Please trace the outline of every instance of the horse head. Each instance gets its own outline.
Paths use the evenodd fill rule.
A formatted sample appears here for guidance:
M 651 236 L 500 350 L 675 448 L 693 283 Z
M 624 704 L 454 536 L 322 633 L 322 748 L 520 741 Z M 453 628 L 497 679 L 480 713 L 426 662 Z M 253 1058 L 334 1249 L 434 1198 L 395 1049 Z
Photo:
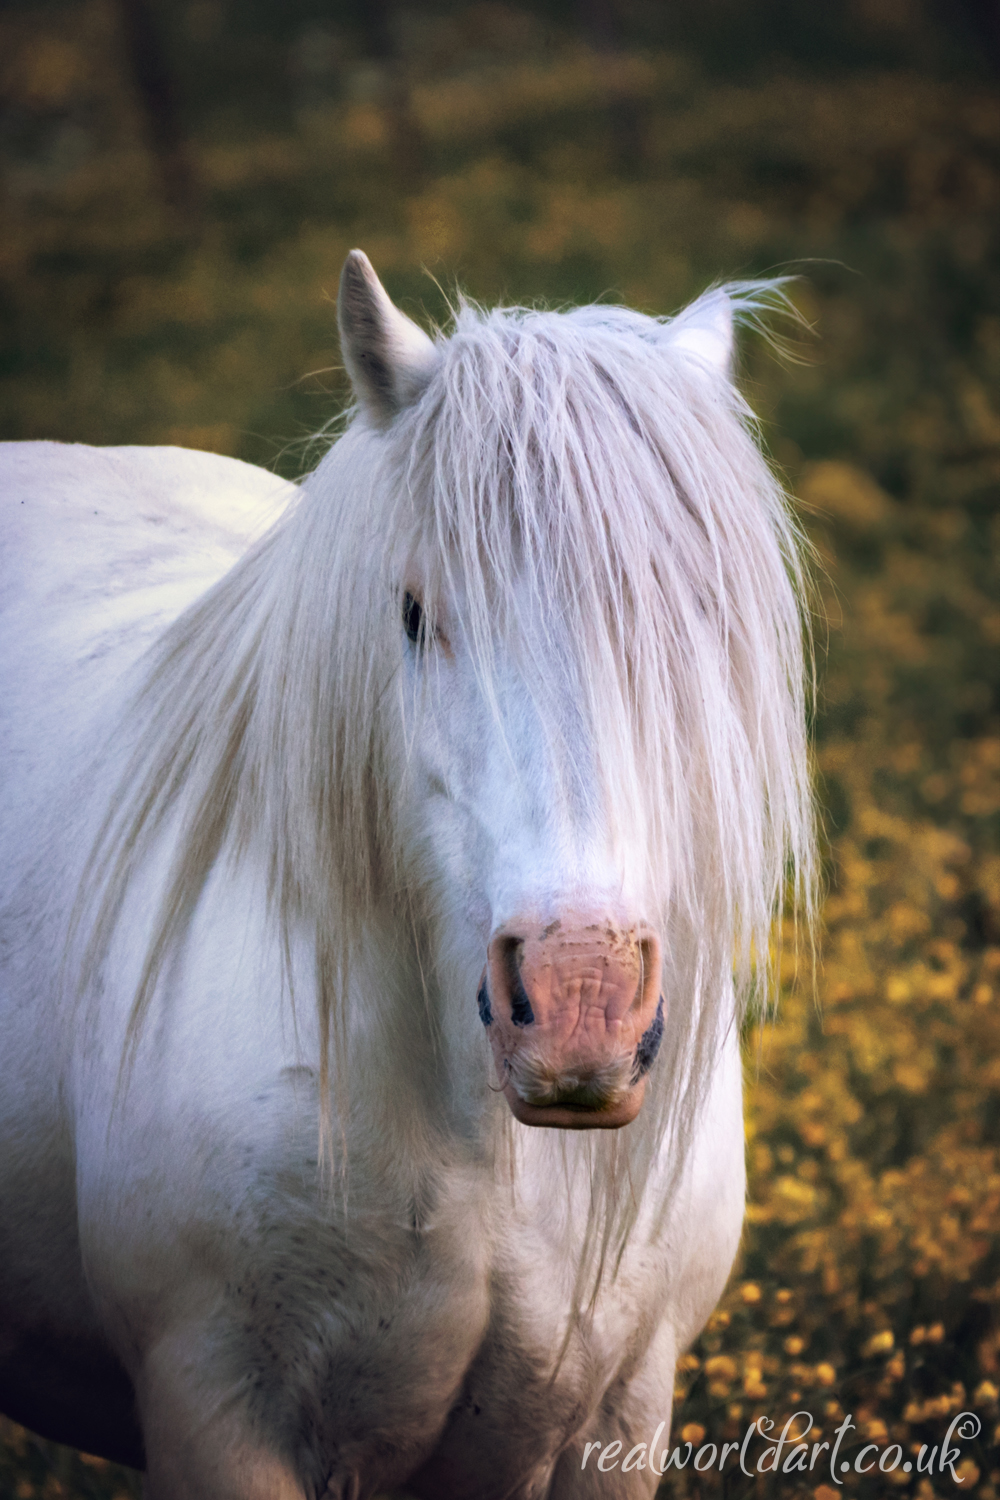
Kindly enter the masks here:
M 676 986 L 683 922 L 666 932 L 675 898 L 664 852 L 671 844 L 681 876 L 686 859 L 712 864 L 717 825 L 699 852 L 697 814 L 712 802 L 711 757 L 698 752 L 731 712 L 732 641 L 719 579 L 718 540 L 633 392 L 635 328 L 618 324 L 531 313 L 483 328 L 434 343 L 391 302 L 364 254 L 353 250 L 343 268 L 338 308 L 343 354 L 358 402 L 357 422 L 396 454 L 390 467 L 399 492 L 396 580 L 400 751 L 394 776 L 405 792 L 410 884 L 429 890 L 457 929 L 467 1006 L 478 1009 L 506 1102 L 523 1124 L 579 1129 L 621 1127 L 636 1117 L 670 1017 L 664 978 L 665 946 Z M 676 405 L 693 389 L 702 404 L 690 436 L 709 447 L 732 355 L 730 299 L 715 292 L 668 327 L 660 358 L 675 375 Z M 693 905 L 712 904 L 701 889 Z

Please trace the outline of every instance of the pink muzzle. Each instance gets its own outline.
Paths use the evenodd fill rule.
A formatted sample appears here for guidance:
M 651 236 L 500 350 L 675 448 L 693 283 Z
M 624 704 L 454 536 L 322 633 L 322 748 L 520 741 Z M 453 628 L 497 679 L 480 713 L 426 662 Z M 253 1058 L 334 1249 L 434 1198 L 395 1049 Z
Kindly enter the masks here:
M 543 926 L 515 920 L 493 934 L 479 996 L 480 1015 L 488 1031 L 501 1084 L 510 1109 L 521 1123 L 575 1129 L 620 1127 L 634 1119 L 642 1103 L 647 1075 L 662 1038 L 664 1019 L 660 993 L 661 949 L 657 938 L 646 929 L 618 927 L 604 918 L 587 920 L 576 914 Z

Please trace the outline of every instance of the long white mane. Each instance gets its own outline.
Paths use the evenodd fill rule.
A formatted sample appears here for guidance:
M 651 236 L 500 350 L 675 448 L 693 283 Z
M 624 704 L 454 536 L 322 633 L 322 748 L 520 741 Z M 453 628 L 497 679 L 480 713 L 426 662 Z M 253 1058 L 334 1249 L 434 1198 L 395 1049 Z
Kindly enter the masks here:
M 571 687 L 579 711 L 574 727 L 551 719 L 555 763 L 572 765 L 575 735 L 586 734 L 612 816 L 646 833 L 637 855 L 659 904 L 671 1044 L 664 1048 L 639 1119 L 624 1132 L 594 1132 L 569 1146 L 592 1163 L 592 1215 L 600 1259 L 627 1234 L 652 1157 L 673 1133 L 679 1157 L 723 1029 L 770 995 L 776 921 L 790 904 L 812 915 L 813 827 L 805 727 L 808 651 L 799 537 L 779 485 L 759 452 L 751 415 L 730 381 L 681 346 L 675 323 L 600 305 L 565 313 L 461 306 L 424 394 L 381 432 L 358 414 L 306 482 L 293 508 L 151 651 L 134 705 L 135 750 L 93 851 L 85 883 L 92 936 L 84 969 L 91 979 L 106 955 L 128 883 L 168 823 L 180 832 L 131 1017 L 134 1042 L 164 965 L 184 934 L 210 870 L 223 856 L 262 863 L 279 941 L 304 922 L 314 935 L 325 1099 L 346 1082 L 347 979 L 372 914 L 391 900 L 408 912 L 415 937 L 435 918 L 433 897 L 414 892 L 412 857 L 399 838 L 396 811 L 403 701 L 397 690 L 401 571 L 415 552 L 437 560 L 434 589 L 461 582 L 465 628 L 488 702 L 492 699 L 497 641 L 519 652 L 526 688 L 543 711 Z M 735 306 L 754 316 L 766 295 L 759 288 L 727 290 Z

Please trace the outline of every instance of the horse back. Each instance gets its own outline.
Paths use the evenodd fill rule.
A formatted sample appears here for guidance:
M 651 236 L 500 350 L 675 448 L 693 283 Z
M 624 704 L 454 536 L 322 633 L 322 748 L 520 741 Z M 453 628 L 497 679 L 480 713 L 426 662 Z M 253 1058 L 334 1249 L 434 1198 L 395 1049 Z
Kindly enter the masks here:
M 110 728 L 120 678 L 175 617 L 221 577 L 281 512 L 296 488 L 269 473 L 233 459 L 175 448 L 102 448 L 50 442 L 0 444 L 0 504 L 3 516 L 3 547 L 0 553 L 0 702 L 0 760 L 5 765 L 4 789 L 0 791 L 0 826 L 8 832 L 42 789 L 65 777 L 64 757 L 78 758 L 81 735 L 99 717 Z
M 176 448 L 101 448 L 51 442 L 0 444 L 0 503 L 3 507 L 4 546 L 0 566 L 0 607 L 9 641 L 20 629 L 38 640 L 69 617 L 82 636 L 71 650 L 77 658 L 100 643 L 113 649 L 115 628 L 154 634 L 218 579 L 281 512 L 296 487 L 267 472 L 234 459 Z

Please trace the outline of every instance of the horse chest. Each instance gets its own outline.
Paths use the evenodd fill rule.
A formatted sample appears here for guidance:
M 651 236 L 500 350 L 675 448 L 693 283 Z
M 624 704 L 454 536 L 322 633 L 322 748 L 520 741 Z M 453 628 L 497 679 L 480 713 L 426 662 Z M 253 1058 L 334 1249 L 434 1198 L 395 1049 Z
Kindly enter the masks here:
M 585 1333 L 576 1333 L 558 1370 L 555 1363 L 565 1329 L 564 1264 L 531 1233 L 498 1235 L 488 1206 L 467 1181 L 461 1191 L 442 1195 L 433 1224 L 414 1232 L 388 1216 L 379 1227 L 371 1217 L 345 1234 L 321 1224 L 258 1228 L 255 1250 L 227 1284 L 222 1345 L 231 1344 L 223 1383 L 240 1385 L 257 1420 L 271 1426 L 278 1447 L 306 1444 L 299 1466 L 319 1473 L 367 1475 L 387 1484 L 416 1472 L 415 1491 L 429 1495 L 490 1493 L 507 1471 L 511 1485 L 533 1465 L 543 1472 L 599 1402 L 625 1358 L 644 1353 L 657 1321 L 643 1318 L 645 1279 L 634 1273 L 604 1302 Z

